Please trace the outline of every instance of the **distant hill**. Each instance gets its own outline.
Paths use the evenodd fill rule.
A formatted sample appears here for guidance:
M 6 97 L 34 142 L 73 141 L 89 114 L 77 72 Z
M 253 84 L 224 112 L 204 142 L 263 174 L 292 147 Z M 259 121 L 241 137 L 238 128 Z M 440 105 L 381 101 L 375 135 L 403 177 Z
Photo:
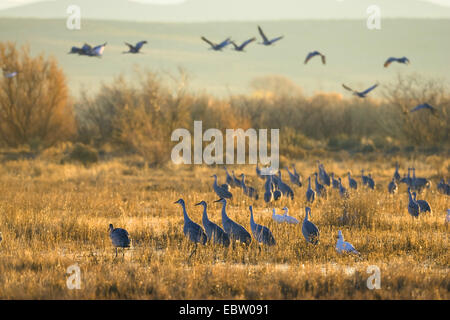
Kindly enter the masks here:
M 450 8 L 441 6 L 427 2 L 416 0 L 313 0 L 188 0 L 184 3 L 176 5 L 154 5 L 124 0 L 58 0 L 41 2 L 0 10 L 0 17 L 26 17 L 49 18 L 61 18 L 66 16 L 66 10 L 69 5 L 76 4 L 81 7 L 83 17 L 91 19 L 112 20 L 189 22 L 238 20 L 243 21 L 267 20 L 330 19 L 363 19 L 367 17 L 366 9 L 371 5 L 376 4 L 380 6 L 382 18 L 450 18 Z

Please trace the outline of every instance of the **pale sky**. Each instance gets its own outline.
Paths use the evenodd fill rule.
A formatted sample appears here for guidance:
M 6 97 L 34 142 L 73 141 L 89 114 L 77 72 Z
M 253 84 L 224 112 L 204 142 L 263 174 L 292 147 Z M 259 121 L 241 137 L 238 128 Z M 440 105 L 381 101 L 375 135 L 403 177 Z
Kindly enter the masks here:
M 33 2 L 46 1 L 58 1 L 56 0 L 0 0 L 0 10 L 3 9 L 10 7 L 18 6 L 31 3 Z M 163 5 L 174 5 L 182 3 L 186 1 L 187 0 L 127 0 L 142 3 L 156 4 Z M 422 0 L 420 1 L 430 2 L 442 5 L 449 6 L 450 8 L 450 0 Z M 344 0 L 339 0 L 342 1 L 346 1 Z

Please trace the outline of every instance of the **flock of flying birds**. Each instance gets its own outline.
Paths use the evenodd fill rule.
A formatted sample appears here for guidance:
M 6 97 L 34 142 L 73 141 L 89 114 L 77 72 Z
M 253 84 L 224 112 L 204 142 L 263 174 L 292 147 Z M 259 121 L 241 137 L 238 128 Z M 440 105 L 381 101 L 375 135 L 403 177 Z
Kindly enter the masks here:
M 195 246 L 190 257 L 196 252 L 198 242 L 204 245 L 208 242 L 227 247 L 237 242 L 247 245 L 252 242 L 252 236 L 260 244 L 270 246 L 276 245 L 276 240 L 268 227 L 256 223 L 254 219 L 253 206 L 249 206 L 250 216 L 250 228 L 251 234 L 241 225 L 229 218 L 226 208 L 227 202 L 233 199 L 232 189 L 242 190 L 243 194 L 255 200 L 260 199 L 257 190 L 247 185 L 245 181 L 245 175 L 241 174 L 239 179 L 234 172 L 229 173 L 225 166 L 226 183 L 219 185 L 217 174 L 211 175 L 214 181 L 212 186 L 213 190 L 220 199 L 215 201 L 222 204 L 222 228 L 208 218 L 207 204 L 204 200 L 194 205 L 203 207 L 202 223 L 203 227 L 193 221 L 187 213 L 185 200 L 180 199 L 174 203 L 181 206 L 184 218 L 183 233 Z M 418 199 L 416 192 L 431 188 L 431 181 L 422 177 L 416 177 L 415 168 L 408 168 L 408 173 L 401 177 L 397 163 L 391 182 L 387 185 L 387 191 L 394 196 L 399 190 L 398 184 L 402 183 L 406 185 L 409 199 L 407 210 L 412 217 L 417 218 L 421 215 L 433 212 L 431 206 L 426 200 Z M 318 171 L 313 173 L 315 185 L 313 190 L 311 182 L 311 176 L 308 177 L 308 184 L 306 192 L 306 202 L 312 204 L 319 198 L 326 199 L 334 188 L 344 200 L 352 195 L 343 185 L 340 177 L 336 179 L 334 173 L 328 174 L 323 164 L 318 161 Z M 276 174 L 263 175 L 260 168 L 256 165 L 256 175 L 264 181 L 264 202 L 269 203 L 275 202 L 283 197 L 294 200 L 294 191 L 282 178 L 280 169 Z M 320 233 L 319 229 L 310 219 L 312 210 L 306 205 L 304 218 L 300 228 L 307 243 L 318 245 Z M 375 189 L 375 182 L 371 174 L 365 175 L 361 169 L 361 184 L 347 171 L 348 188 L 355 191 L 359 188 Z M 130 247 L 130 240 L 128 232 L 119 228 L 115 229 L 110 224 L 110 237 L 116 250 L 117 257 L 117 247 Z M 345 241 L 342 232 L 338 230 L 336 249 L 337 253 L 346 253 L 360 254 L 351 243 Z M 275 207 L 272 212 L 272 220 L 277 223 L 283 223 L 295 225 L 299 224 L 299 220 L 294 217 L 288 215 L 288 207 L 283 207 L 284 215 L 277 214 Z M 303 185 L 301 177 L 292 164 L 293 171 L 286 167 L 291 185 L 295 188 L 301 188 Z M 443 178 L 437 186 L 437 190 L 444 195 L 450 196 L 450 179 L 446 182 Z M 348 219 L 347 212 L 339 219 L 344 223 Z M 446 223 L 450 223 L 450 209 L 447 209 Z
M 244 52 L 246 47 L 252 42 L 256 41 L 256 37 L 253 37 L 239 44 L 234 41 L 230 37 L 219 43 L 215 43 L 202 36 L 201 39 L 210 45 L 210 50 L 219 51 L 232 44 L 235 51 Z M 94 57 L 100 57 L 103 55 L 107 42 L 93 47 L 89 44 L 85 44 L 81 47 L 73 46 L 69 52 L 69 54 L 77 54 L 81 56 Z M 271 39 L 267 37 L 260 26 L 257 27 L 262 40 L 259 44 L 266 46 L 270 46 L 283 39 L 285 36 L 279 36 Z M 360 98 L 364 98 L 373 90 L 378 87 L 378 83 L 363 91 L 357 91 L 342 83 L 343 88 L 349 91 L 354 95 Z M 126 42 L 125 43 L 129 50 L 122 53 L 138 54 L 146 43 L 147 45 L 147 41 L 140 41 L 134 45 Z M 426 102 L 424 102 L 412 108 L 409 112 L 414 112 L 420 110 L 427 110 L 434 114 L 436 113 L 437 109 Z M 312 59 L 317 56 L 321 58 L 322 64 L 326 65 L 326 56 L 318 51 L 316 50 L 308 53 L 303 63 L 306 64 Z M 402 64 L 409 64 L 410 62 L 407 57 L 395 58 L 397 57 L 390 57 L 384 62 L 384 67 L 388 67 L 391 63 L 396 62 Z M 6 78 L 12 78 L 18 75 L 18 71 L 8 71 L 4 70 L 3 73 Z

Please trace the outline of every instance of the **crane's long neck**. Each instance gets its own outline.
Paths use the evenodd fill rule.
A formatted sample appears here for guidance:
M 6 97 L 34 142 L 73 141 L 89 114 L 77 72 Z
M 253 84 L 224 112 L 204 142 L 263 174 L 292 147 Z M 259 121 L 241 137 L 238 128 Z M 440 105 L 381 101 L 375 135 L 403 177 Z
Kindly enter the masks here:
M 311 177 L 309 177 L 308 180 L 308 189 L 311 189 Z
M 187 213 L 186 208 L 184 203 L 182 203 L 181 206 L 182 206 L 184 219 L 186 221 L 190 221 L 190 219 Z
M 308 221 L 308 217 L 309 211 L 308 209 L 305 209 L 305 219 L 304 217 L 305 221 Z
M 253 214 L 253 210 L 251 205 L 249 208 L 251 216 L 250 217 L 250 223 L 253 227 L 255 224 Z
M 207 206 L 205 205 L 202 206 L 204 207 L 202 219 L 203 221 L 207 221 L 209 220 L 207 214 Z
M 226 201 L 223 202 L 222 211 L 222 220 L 229 220 L 229 219 L 226 213 Z
M 287 216 L 288 214 L 288 208 L 284 208 L 284 212 L 285 210 L 284 215 Z

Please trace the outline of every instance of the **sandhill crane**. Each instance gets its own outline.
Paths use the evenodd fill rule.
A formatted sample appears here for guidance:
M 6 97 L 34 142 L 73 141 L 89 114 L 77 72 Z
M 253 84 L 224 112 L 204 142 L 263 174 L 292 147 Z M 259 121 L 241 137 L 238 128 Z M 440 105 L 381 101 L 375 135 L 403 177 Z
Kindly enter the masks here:
M 194 205 L 197 205 L 195 206 L 202 205 L 203 207 L 203 211 L 202 222 L 209 242 L 210 241 L 212 240 L 215 244 L 219 244 L 224 246 L 227 247 L 230 245 L 230 240 L 228 234 L 221 228 L 216 224 L 213 222 L 209 220 L 207 213 L 207 203 L 204 201 L 202 201 Z
M 297 176 L 299 179 L 300 181 L 300 175 L 296 170 L 295 164 L 292 164 L 293 171 L 295 176 Z
M 410 215 L 416 218 L 419 216 L 420 212 L 420 207 L 418 203 L 414 200 L 412 196 L 410 187 L 408 187 L 409 202 L 408 205 L 408 211 Z
M 225 165 L 224 168 L 224 169 L 226 173 L 226 183 L 231 187 L 235 187 L 234 179 L 232 177 L 229 173 Z
M 253 213 L 253 207 L 249 205 L 250 215 L 250 225 L 252 233 L 254 237 L 258 242 L 259 243 L 261 243 L 265 245 L 272 246 L 276 244 L 275 238 L 273 236 L 270 230 L 266 227 L 255 223 Z
M 399 166 L 397 162 L 396 163 L 396 167 L 393 178 L 394 178 L 396 182 L 399 182 L 401 178 L 398 170 L 399 168 Z
M 343 88 L 347 90 L 352 92 L 353 94 L 353 95 L 357 96 L 361 98 L 365 98 L 367 95 L 369 93 L 379 85 L 377 84 L 376 84 L 372 86 L 364 91 L 361 92 L 357 91 L 354 90 L 344 84 L 342 84 Z
M 355 189 L 356 191 L 357 187 L 357 183 L 356 180 L 355 180 L 351 177 L 351 173 L 349 171 L 348 174 L 348 180 L 349 186 L 351 189 Z
M 392 62 L 396 62 L 404 64 L 409 64 L 410 62 L 408 58 L 406 57 L 396 58 L 394 57 L 390 57 L 385 61 L 384 66 L 386 69 Z
M 431 207 L 427 201 L 425 200 L 417 200 L 416 197 L 417 196 L 416 192 L 413 192 L 414 201 L 419 205 L 420 209 L 420 213 L 424 212 L 428 212 L 432 213 L 432 211 Z
M 282 193 L 277 187 L 275 191 L 274 189 L 273 196 L 273 200 L 276 201 L 282 199 L 283 194 Z
M 274 186 L 272 182 L 272 177 L 271 175 L 267 175 L 266 177 L 266 181 L 264 187 L 265 190 L 264 195 L 264 199 L 267 204 L 273 200 L 273 196 Z
M 207 241 L 207 236 L 203 230 L 203 228 L 199 225 L 191 220 L 188 215 L 186 210 L 185 201 L 182 199 L 180 199 L 173 203 L 178 204 L 180 204 L 182 208 L 183 212 L 184 220 L 184 225 L 183 230 L 184 234 L 190 241 L 196 243 L 194 244 L 201 243 L 204 245 Z
M 317 244 L 319 241 L 319 230 L 313 223 L 308 220 L 308 215 L 310 215 L 311 211 L 310 207 L 306 207 L 305 210 L 305 217 L 303 221 L 302 228 L 302 233 L 306 241 L 313 244 Z
M 331 180 L 331 184 L 334 189 L 339 189 L 340 183 L 338 179 L 337 181 L 334 177 L 334 173 L 332 173 L 330 174 Z
M 238 187 L 242 187 L 241 179 L 240 181 L 235 175 L 234 171 L 232 171 L 232 176 L 234 183 L 235 186 Z
M 436 108 L 427 103 L 422 103 L 424 104 L 420 104 L 410 110 L 410 112 L 415 112 L 419 110 L 427 110 L 434 114 L 437 110 Z
M 119 247 L 123 249 L 123 256 L 124 254 L 124 249 L 130 247 L 130 238 L 128 233 L 125 229 L 119 228 L 115 228 L 114 229 L 113 224 L 109 224 L 109 236 L 115 249 L 116 255 L 115 254 L 116 258 L 118 253 L 117 251 Z
M 233 41 L 231 41 L 231 45 L 232 43 L 234 47 L 234 50 L 239 52 L 243 52 L 246 50 L 244 50 L 247 45 L 256 40 L 255 36 L 254 38 L 249 39 L 243 42 L 242 44 L 238 45 Z
M 400 183 L 404 183 L 410 187 L 412 186 L 412 179 L 410 175 L 411 169 L 412 168 L 408 168 L 408 172 L 406 176 L 406 173 L 403 178 L 400 181 Z
M 398 187 L 395 181 L 395 177 L 393 177 L 391 182 L 389 183 L 388 188 L 389 193 L 394 194 L 397 192 L 398 188 Z
M 300 222 L 295 218 L 293 217 L 288 215 L 288 209 L 287 207 L 283 207 L 284 213 L 283 217 L 284 217 L 285 222 L 289 223 L 290 224 L 297 224 Z
M 370 173 L 367 177 L 367 185 L 370 189 L 374 190 L 375 186 L 375 183 Z
M 446 183 L 444 179 L 441 179 L 440 183 L 437 186 L 438 191 L 443 194 L 446 195 L 450 195 L 450 184 Z
M 133 54 L 140 53 L 140 51 L 144 44 L 147 44 L 147 41 L 144 40 L 139 42 L 134 45 L 133 45 L 129 43 L 125 42 L 125 46 L 126 44 L 129 48 L 129 51 L 122 52 L 125 54 L 126 53 L 131 53 Z
M 214 179 L 213 188 L 215 192 L 220 198 L 224 198 L 231 199 L 232 197 L 232 193 L 227 190 L 223 185 L 219 186 L 217 182 L 217 175 L 213 174 L 215 175 L 210 176 L 215 178 Z
M 262 29 L 260 26 L 258 26 L 258 30 L 264 42 L 258 43 L 267 46 L 269 46 L 276 42 L 277 41 L 281 40 L 284 36 L 280 36 L 272 39 L 270 40 L 267 38 Z
M 326 195 L 326 191 L 325 187 L 321 184 L 320 184 L 318 180 L 318 176 L 317 172 L 314 173 L 315 177 L 315 188 L 316 194 L 320 197 L 325 197 Z
M 16 71 L 13 72 L 3 71 L 3 76 L 6 78 L 10 79 L 15 77 L 16 75 L 17 77 L 18 72 Z
M 210 45 L 210 50 L 219 51 L 220 51 L 225 47 L 231 43 L 230 38 L 225 39 L 224 41 L 218 44 L 216 44 L 214 43 L 202 36 L 201 39 L 206 42 Z
M 291 183 L 300 187 L 302 187 L 302 184 L 300 180 L 300 177 L 294 173 L 292 173 L 290 172 L 288 167 L 284 168 L 287 170 Z
M 227 202 L 225 198 L 221 198 L 221 199 L 214 201 L 222 203 L 222 224 L 225 231 L 229 236 L 231 241 L 238 241 L 242 243 L 249 244 L 251 241 L 251 236 L 245 228 L 239 224 L 230 219 L 227 215 L 226 210 L 226 206 Z
M 417 190 L 420 191 L 424 188 L 426 187 L 428 188 L 430 187 L 430 183 L 428 179 L 419 177 L 416 177 L 415 170 L 415 168 L 411 168 L 413 173 L 413 176 L 410 184 L 413 190 Z
M 324 55 L 318 51 L 313 51 L 309 53 L 308 54 L 304 62 L 304 64 L 306 64 L 310 61 L 309 60 L 316 56 L 320 56 L 322 61 L 322 64 L 325 65 L 326 63 L 326 59 L 325 55 Z
M 274 175 L 272 175 L 272 180 L 277 187 L 279 191 L 281 191 L 282 194 L 291 198 L 292 201 L 294 197 L 294 193 L 293 191 L 287 184 L 282 181 L 281 176 L 281 172 L 279 169 L 278 174 L 278 176 Z
M 362 185 L 364 186 L 368 185 L 368 176 L 366 176 L 364 175 L 364 171 L 362 168 L 361 173 Z
M 244 194 L 250 197 L 251 198 L 255 198 L 253 199 L 258 200 L 259 197 L 257 191 L 253 187 L 245 185 L 245 176 L 243 172 L 241 175 L 241 184 Z
M 446 223 L 450 224 L 450 209 L 447 209 L 446 222 Z
M 323 165 L 323 164 L 320 163 L 320 161 L 318 161 L 319 176 L 320 182 L 327 186 L 331 186 L 330 177 L 327 173 Z
M 282 223 L 285 222 L 285 217 L 282 215 L 280 215 L 276 214 L 276 210 L 277 209 L 273 208 L 272 219 L 278 223 Z
M 347 189 L 342 185 L 341 179 L 339 176 L 339 192 L 341 197 L 344 198 L 348 198 L 349 196 Z
M 354 247 L 351 243 L 347 242 L 345 242 L 341 230 L 339 230 L 338 233 L 338 237 L 336 245 L 336 251 L 339 253 L 347 252 L 351 253 L 360 254 Z
M 84 44 L 82 48 L 74 47 L 72 47 L 70 52 L 69 53 L 69 54 L 73 54 L 77 53 L 80 55 L 101 57 L 103 54 L 105 47 L 108 44 L 105 42 L 106 43 L 93 47 L 92 47 L 88 44 Z
M 313 203 L 315 199 L 316 193 L 311 187 L 311 177 L 308 177 L 308 187 L 306 193 L 306 195 L 307 201 Z

